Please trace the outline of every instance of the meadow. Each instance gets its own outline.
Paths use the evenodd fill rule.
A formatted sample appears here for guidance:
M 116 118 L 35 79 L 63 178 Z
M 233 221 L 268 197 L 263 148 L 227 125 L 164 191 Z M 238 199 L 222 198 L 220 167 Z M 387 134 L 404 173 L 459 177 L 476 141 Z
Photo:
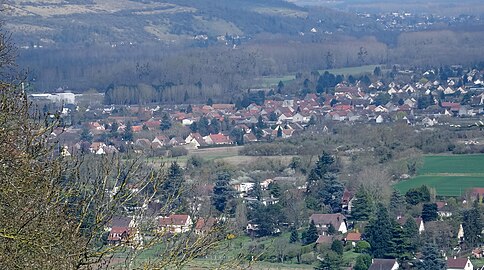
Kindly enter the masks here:
M 474 187 L 484 187 L 484 155 L 447 155 L 443 156 L 424 156 L 423 167 L 418 170 L 417 176 L 411 179 L 400 182 L 395 185 L 396 189 L 403 193 L 407 191 L 411 188 L 418 187 L 424 185 L 435 188 L 438 196 L 461 196 Z

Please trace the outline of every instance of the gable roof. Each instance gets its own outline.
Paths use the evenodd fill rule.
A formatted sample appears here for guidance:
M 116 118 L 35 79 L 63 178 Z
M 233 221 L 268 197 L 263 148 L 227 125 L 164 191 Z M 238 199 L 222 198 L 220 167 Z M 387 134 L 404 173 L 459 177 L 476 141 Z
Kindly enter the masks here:
M 447 261 L 447 266 L 448 268 L 457 269 L 463 269 L 465 268 L 468 261 L 468 259 L 466 258 L 448 258 Z
M 313 222 L 317 225 L 327 225 L 331 224 L 337 229 L 340 227 L 341 223 L 345 222 L 346 218 L 345 216 L 339 213 L 336 214 L 312 214 L 310 218 L 310 221 L 315 221 Z
M 348 233 L 346 237 L 346 241 L 360 241 L 361 239 L 361 233 L 351 232 L 349 233 Z
M 209 135 L 210 137 L 210 138 L 214 144 L 229 144 L 231 143 L 231 139 L 230 141 L 229 137 L 219 133 L 220 134 L 213 134 Z
M 394 259 L 373 259 L 370 268 L 367 270 L 391 270 L 397 261 Z
M 161 217 L 159 220 L 159 225 L 162 226 L 182 226 L 186 224 L 189 218 L 189 216 L 185 214 L 176 214 L 166 217 Z

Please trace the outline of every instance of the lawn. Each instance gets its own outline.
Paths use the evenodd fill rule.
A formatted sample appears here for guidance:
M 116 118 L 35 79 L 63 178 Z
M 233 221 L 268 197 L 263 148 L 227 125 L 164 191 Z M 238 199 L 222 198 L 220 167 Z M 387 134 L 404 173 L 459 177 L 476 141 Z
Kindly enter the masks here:
M 442 196 L 459 196 L 464 195 L 466 191 L 474 187 L 484 187 L 484 176 L 436 176 L 422 175 L 406 181 L 403 181 L 395 185 L 395 188 L 403 194 L 411 188 L 418 187 L 425 185 L 436 189 L 437 195 Z
M 420 169 L 418 173 L 419 175 L 430 174 L 442 174 L 446 173 L 451 174 L 475 174 L 482 173 L 484 176 L 484 155 L 450 155 L 448 156 L 426 156 L 424 160 L 424 166 Z
M 364 73 L 373 73 L 375 67 L 379 66 L 382 67 L 379 65 L 364 65 L 366 66 L 352 67 L 343 68 L 320 70 L 319 73 L 321 74 L 327 71 L 330 73 L 337 75 L 343 75 L 347 76 L 351 75 L 355 76 L 356 75 L 360 75 Z
M 351 75 L 355 76 L 356 75 L 360 75 L 366 73 L 372 73 L 376 67 L 381 65 L 364 65 L 366 66 L 352 67 L 333 69 L 319 70 L 320 75 L 326 71 L 336 75 L 343 75 L 347 76 Z M 286 75 L 284 76 L 271 76 L 263 77 L 259 79 L 256 87 L 276 87 L 280 80 L 284 83 L 295 80 L 296 79 L 295 75 Z
M 476 187 L 484 187 L 484 155 L 448 155 L 446 156 L 428 156 L 424 157 L 423 167 L 418 171 L 418 175 L 412 179 L 400 182 L 394 186 L 398 190 L 403 193 L 407 191 L 411 188 L 417 187 L 425 185 L 436 189 L 437 195 L 442 196 L 462 196 L 470 189 Z

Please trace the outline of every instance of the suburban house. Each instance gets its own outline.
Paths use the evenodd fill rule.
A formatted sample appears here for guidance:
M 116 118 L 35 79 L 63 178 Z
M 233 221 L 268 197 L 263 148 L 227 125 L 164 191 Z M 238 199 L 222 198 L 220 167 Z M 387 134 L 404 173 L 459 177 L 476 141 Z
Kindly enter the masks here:
M 179 233 L 183 233 L 188 231 L 192 228 L 193 222 L 189 215 L 183 214 L 175 214 L 165 217 L 160 217 L 159 220 L 159 228 L 161 232 Z
M 437 204 L 438 214 L 441 217 L 451 217 L 452 215 L 453 214 L 448 205 L 445 201 L 437 201 L 436 204 Z
M 447 261 L 447 270 L 474 270 L 473 265 L 469 258 L 457 258 L 453 257 L 455 258 L 448 258 Z
M 372 263 L 368 270 L 395 270 L 399 269 L 399 265 L 396 259 L 372 259 Z
M 218 134 L 211 134 L 208 136 L 204 137 L 205 142 L 209 145 L 228 145 L 233 143 L 228 136 L 227 136 L 220 133 Z
M 195 228 L 195 233 L 199 235 L 203 235 L 211 231 L 214 226 L 217 222 L 218 221 L 214 218 L 211 217 L 206 219 L 204 218 L 199 218 L 196 223 Z
M 132 218 L 126 217 L 119 217 L 117 216 L 112 218 L 112 219 L 109 223 L 107 228 L 106 228 L 109 232 L 108 239 L 108 243 L 112 245 L 116 245 L 127 242 L 131 236 L 132 228 L 134 224 Z
M 192 133 L 185 139 L 185 143 L 191 148 L 197 149 L 202 146 L 206 146 L 207 144 L 203 138 L 199 133 Z
M 330 224 L 335 228 L 335 230 L 343 234 L 347 232 L 346 217 L 343 215 L 339 213 L 335 214 L 311 214 L 309 222 L 313 221 L 318 229 L 322 235 L 326 235 Z
M 355 247 L 357 242 L 361 241 L 361 233 L 353 232 L 349 232 L 344 239 L 346 243 L 349 243 L 353 246 L 351 247 Z

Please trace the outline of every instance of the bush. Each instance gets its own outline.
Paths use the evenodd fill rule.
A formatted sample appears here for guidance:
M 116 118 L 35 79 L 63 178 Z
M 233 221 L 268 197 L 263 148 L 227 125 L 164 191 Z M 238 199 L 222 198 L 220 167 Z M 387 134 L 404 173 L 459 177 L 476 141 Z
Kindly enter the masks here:
M 371 247 L 371 245 L 366 241 L 359 241 L 356 245 L 354 250 L 358 253 L 368 253 Z
M 173 147 L 171 150 L 171 156 L 174 157 L 186 156 L 188 154 L 188 150 L 182 147 Z

